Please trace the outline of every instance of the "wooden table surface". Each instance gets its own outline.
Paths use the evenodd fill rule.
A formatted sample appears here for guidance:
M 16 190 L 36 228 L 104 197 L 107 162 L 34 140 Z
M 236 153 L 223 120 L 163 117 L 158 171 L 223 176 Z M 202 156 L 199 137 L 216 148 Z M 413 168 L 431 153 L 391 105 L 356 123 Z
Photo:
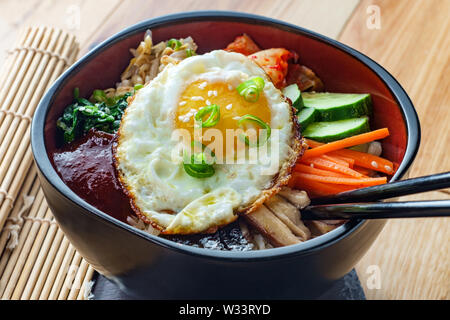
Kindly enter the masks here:
M 450 132 L 449 128 L 450 118 L 450 17 L 450 0 L 225 0 L 72 0 L 68 1 L 54 0 L 1 0 L 0 5 L 0 59 L 2 60 L 14 41 L 20 28 L 27 25 L 43 24 L 62 28 L 76 35 L 81 45 L 80 55 L 86 53 L 93 44 L 101 41 L 124 28 L 141 20 L 171 13 L 196 10 L 228 10 L 249 12 L 283 20 L 321 33 L 341 41 L 364 53 L 381 64 L 396 77 L 411 97 L 419 115 L 422 127 L 422 140 L 419 153 L 409 173 L 410 177 L 446 171 L 450 171 Z M 433 219 L 406 219 L 389 221 L 377 240 L 356 268 L 368 299 L 450 299 L 450 273 L 449 241 L 450 220 L 445 218 Z M 405 198 L 409 200 L 420 199 L 450 199 L 449 189 Z

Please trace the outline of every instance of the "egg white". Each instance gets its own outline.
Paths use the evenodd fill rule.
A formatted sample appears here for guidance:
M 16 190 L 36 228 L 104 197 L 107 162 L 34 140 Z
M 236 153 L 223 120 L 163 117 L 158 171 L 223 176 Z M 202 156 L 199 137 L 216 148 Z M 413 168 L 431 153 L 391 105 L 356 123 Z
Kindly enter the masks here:
M 153 80 L 146 86 L 139 90 L 123 116 L 115 150 L 116 165 L 122 182 L 132 200 L 134 209 L 165 232 L 185 234 L 202 232 L 234 221 L 237 217 L 236 213 L 244 211 L 262 196 L 264 191 L 272 187 L 280 169 L 293 157 L 292 144 L 296 137 L 292 114 L 292 109 L 261 68 L 244 55 L 219 50 L 189 58 L 176 65 L 169 65 Z M 279 131 L 277 154 L 279 160 L 277 170 L 272 174 L 266 174 L 267 165 L 262 163 L 268 159 L 258 159 L 257 164 L 215 164 L 215 173 L 212 177 L 200 179 L 189 175 L 183 170 L 182 157 L 174 158 L 173 153 L 179 142 L 171 138 L 175 127 L 175 115 L 180 101 L 181 95 L 189 84 L 201 80 L 209 83 L 218 82 L 228 83 L 234 90 L 240 83 L 256 76 L 265 78 L 265 86 L 262 93 L 266 97 L 271 114 L 270 127 Z M 205 196 L 209 199 L 210 206 L 204 203 Z M 269 155 L 272 150 L 268 141 Z

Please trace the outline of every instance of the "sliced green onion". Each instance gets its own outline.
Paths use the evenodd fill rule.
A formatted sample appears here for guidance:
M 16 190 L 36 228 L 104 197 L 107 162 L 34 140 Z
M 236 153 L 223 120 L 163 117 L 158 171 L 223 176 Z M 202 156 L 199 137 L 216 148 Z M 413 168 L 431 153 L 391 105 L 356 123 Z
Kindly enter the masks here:
M 252 86 L 248 86 L 240 93 L 244 98 L 246 101 L 250 102 L 254 102 L 258 101 L 259 97 L 259 92 L 256 87 Z
M 182 44 L 179 40 L 175 39 L 170 39 L 167 43 L 167 47 L 169 47 L 176 51 L 182 46 Z
M 198 170 L 198 168 L 193 166 L 198 166 L 196 165 L 188 164 L 184 164 L 184 168 L 187 174 L 193 177 L 198 178 L 207 178 L 212 176 L 215 174 L 215 170 L 212 166 L 208 165 L 202 166 L 202 170 Z
M 92 95 L 96 102 L 106 102 L 107 98 L 105 92 L 102 90 L 94 90 Z
M 255 102 L 259 99 L 259 95 L 260 93 L 263 89 L 265 84 L 264 80 L 260 77 L 256 77 L 242 83 L 236 88 L 239 94 L 244 97 L 245 100 L 251 102 Z
M 263 90 L 263 89 L 265 85 L 264 79 L 260 77 L 255 77 L 251 79 L 250 80 L 254 82 L 260 91 Z
M 144 87 L 144 85 L 140 84 L 136 84 L 134 87 L 134 91 L 137 91 Z
M 213 176 L 215 174 L 215 170 L 213 166 L 207 163 L 207 160 L 204 152 L 196 153 L 192 154 L 190 158 L 185 152 L 183 156 L 184 160 L 183 166 L 186 173 L 191 176 L 197 178 L 205 178 Z
M 215 163 L 216 159 L 215 157 L 215 153 L 209 148 L 200 142 L 198 141 L 192 141 L 191 145 L 194 150 L 194 154 L 197 150 L 201 150 L 204 156 L 203 156 L 205 163 L 211 165 Z M 198 148 L 196 151 L 196 147 Z
M 201 122 L 203 128 L 204 127 L 211 127 L 215 125 L 219 122 L 220 116 L 220 109 L 218 105 L 214 104 L 208 106 L 206 106 L 200 109 L 197 113 L 194 118 L 196 122 Z M 203 122 L 203 117 L 208 114 L 210 114 L 208 118 L 204 121 Z
M 269 138 L 271 134 L 271 129 L 269 125 L 256 116 L 248 114 L 243 116 L 238 121 L 238 125 L 240 128 L 244 128 L 243 123 L 246 122 L 250 122 L 258 124 L 266 133 L 264 137 L 259 136 L 257 143 L 251 143 L 246 135 L 242 134 L 241 137 L 248 146 L 255 147 L 253 146 L 259 147 L 259 146 L 264 144 Z
M 196 54 L 193 50 L 188 48 L 187 50 L 186 48 L 186 56 L 189 57 L 196 55 Z

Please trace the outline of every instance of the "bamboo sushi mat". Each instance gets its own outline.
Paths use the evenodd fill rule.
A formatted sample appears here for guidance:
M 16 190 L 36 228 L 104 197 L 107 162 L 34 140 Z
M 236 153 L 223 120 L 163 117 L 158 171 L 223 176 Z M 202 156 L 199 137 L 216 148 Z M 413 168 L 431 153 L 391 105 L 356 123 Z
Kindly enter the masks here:
M 89 298 L 94 270 L 75 250 L 58 226 L 46 202 L 38 180 L 30 145 L 30 123 L 35 110 L 42 96 L 62 72 L 75 61 L 79 48 L 74 36 L 58 29 L 42 26 L 24 29 L 11 49 L 1 70 L 0 79 L 1 86 L 0 91 L 0 295 L 1 299 L 61 299 L 80 300 Z

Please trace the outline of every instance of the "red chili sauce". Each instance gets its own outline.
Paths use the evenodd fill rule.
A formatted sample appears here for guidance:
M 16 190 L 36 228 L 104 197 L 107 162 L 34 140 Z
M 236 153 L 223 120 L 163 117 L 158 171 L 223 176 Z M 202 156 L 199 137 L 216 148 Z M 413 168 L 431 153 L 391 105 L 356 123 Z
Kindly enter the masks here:
M 124 193 L 117 178 L 115 168 L 113 164 L 112 144 L 115 136 L 101 131 L 91 130 L 88 134 L 76 141 L 63 147 L 53 153 L 53 161 L 59 175 L 66 185 L 78 195 L 93 206 L 119 220 L 126 222 L 127 216 L 134 215 L 127 197 Z

